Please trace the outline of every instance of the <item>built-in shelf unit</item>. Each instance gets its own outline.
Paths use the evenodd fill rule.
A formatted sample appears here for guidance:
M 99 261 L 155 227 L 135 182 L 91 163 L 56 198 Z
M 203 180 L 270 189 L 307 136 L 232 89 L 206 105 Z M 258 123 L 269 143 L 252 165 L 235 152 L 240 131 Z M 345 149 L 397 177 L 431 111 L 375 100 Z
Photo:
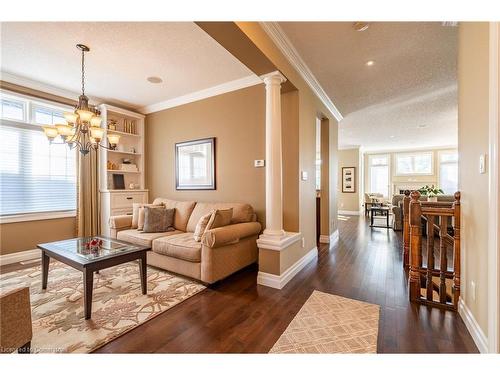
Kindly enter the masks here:
M 109 217 L 116 215 L 132 215 L 132 203 L 148 203 L 148 192 L 145 188 L 144 163 L 144 115 L 106 104 L 102 104 L 98 107 L 101 112 L 102 126 L 105 130 L 105 140 L 109 133 L 120 135 L 120 140 L 115 150 L 109 150 L 101 148 L 99 152 L 99 163 L 101 206 L 101 234 L 110 236 Z M 114 185 L 114 177 L 117 173 L 123 175 L 125 189 L 117 189 Z M 115 129 L 108 129 L 111 123 L 115 125 Z M 130 164 L 124 163 L 124 159 L 128 160 Z M 136 168 L 130 167 L 132 163 Z

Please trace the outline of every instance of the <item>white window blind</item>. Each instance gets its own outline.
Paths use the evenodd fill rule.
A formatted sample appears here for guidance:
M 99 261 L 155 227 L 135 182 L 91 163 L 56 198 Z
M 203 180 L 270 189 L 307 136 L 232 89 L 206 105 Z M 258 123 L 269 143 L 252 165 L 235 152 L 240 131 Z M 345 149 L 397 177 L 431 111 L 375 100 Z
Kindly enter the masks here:
M 76 209 L 76 167 L 75 150 L 70 150 L 66 145 L 58 144 L 50 144 L 44 134 L 40 125 L 33 125 L 35 119 L 24 105 L 22 114 L 27 121 L 11 121 L 4 118 L 5 113 L 2 109 L 2 117 L 0 127 L 0 216 L 4 216 L 61 211 L 71 211 Z M 46 124 L 61 123 L 57 115 L 62 111 L 55 111 L 50 107 L 45 110 L 42 106 L 38 105 L 31 113 L 41 112 L 45 114 L 49 113 L 51 118 Z M 27 105 L 35 108 L 29 100 Z

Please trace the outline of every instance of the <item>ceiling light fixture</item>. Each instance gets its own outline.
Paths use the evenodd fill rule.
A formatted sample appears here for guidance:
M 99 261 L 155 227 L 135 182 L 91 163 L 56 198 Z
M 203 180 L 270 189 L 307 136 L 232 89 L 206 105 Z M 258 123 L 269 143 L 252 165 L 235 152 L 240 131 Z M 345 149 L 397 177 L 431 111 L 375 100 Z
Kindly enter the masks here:
M 423 128 L 427 128 L 429 126 L 426 124 L 422 124 L 418 125 L 418 128 L 423 129 Z
M 356 31 L 361 32 L 365 31 L 369 28 L 370 24 L 367 22 L 355 22 L 354 24 L 353 22 L 353 27 Z
M 158 84 L 163 82 L 162 78 L 155 76 L 149 76 L 151 77 L 147 77 L 147 81 L 154 84 Z
M 67 144 L 70 149 L 77 147 L 83 156 L 88 154 L 90 150 L 96 150 L 100 147 L 108 149 L 115 149 L 119 141 L 120 136 L 116 134 L 107 134 L 109 145 L 108 147 L 100 143 L 104 135 L 104 130 L 101 126 L 102 121 L 99 111 L 88 103 L 89 99 L 85 94 L 85 52 L 91 51 L 88 47 L 82 44 L 75 45 L 81 52 L 81 75 L 82 93 L 79 97 L 78 102 L 73 112 L 66 112 L 63 114 L 67 124 L 60 124 L 43 126 L 44 132 L 51 144 L 58 135 L 63 140 L 63 144 Z
M 370 60 L 366 62 L 365 65 L 368 66 L 372 66 L 376 63 L 372 60 Z

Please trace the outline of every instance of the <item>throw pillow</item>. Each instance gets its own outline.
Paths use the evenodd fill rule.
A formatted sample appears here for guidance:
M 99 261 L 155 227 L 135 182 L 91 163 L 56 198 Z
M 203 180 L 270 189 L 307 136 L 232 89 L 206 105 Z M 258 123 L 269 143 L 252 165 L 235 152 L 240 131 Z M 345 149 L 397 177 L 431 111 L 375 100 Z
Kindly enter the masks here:
M 161 208 L 165 208 L 166 207 L 162 204 L 158 205 L 150 204 L 142 204 L 142 206 L 138 208 L 138 213 L 137 230 L 142 231 L 143 229 L 145 217 L 145 213 L 144 208 L 147 207 Z
M 200 242 L 202 236 L 206 229 L 208 223 L 213 214 L 213 211 L 201 217 L 198 222 L 195 229 L 194 236 L 194 240 L 198 242 Z
M 163 206 L 163 203 L 154 205 L 153 204 L 137 203 L 133 203 L 132 223 L 131 229 L 138 229 L 138 228 L 140 213 L 141 208 L 148 205 L 151 206 L 159 206 L 159 207 Z M 143 216 L 142 218 L 142 223 L 143 221 Z M 141 228 L 142 230 L 142 225 Z
M 229 208 L 229 209 L 220 210 L 218 209 L 213 212 L 211 217 L 207 225 L 206 230 L 208 230 L 212 229 L 229 225 L 231 222 L 233 212 L 233 208 Z
M 172 231 L 174 231 L 173 224 L 175 209 L 167 209 L 163 207 L 153 207 L 147 206 L 143 208 L 144 212 L 144 221 L 143 232 L 148 233 L 154 233 Z

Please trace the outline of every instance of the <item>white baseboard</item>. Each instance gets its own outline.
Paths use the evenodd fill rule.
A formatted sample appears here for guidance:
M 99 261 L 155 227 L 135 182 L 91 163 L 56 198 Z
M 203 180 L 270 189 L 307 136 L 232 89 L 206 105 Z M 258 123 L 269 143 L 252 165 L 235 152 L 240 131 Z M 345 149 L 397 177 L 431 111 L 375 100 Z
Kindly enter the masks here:
M 488 340 L 469 308 L 467 306 L 462 298 L 460 297 L 458 307 L 458 312 L 464 322 L 476 345 L 481 353 L 488 353 Z
M 338 228 L 337 230 L 330 235 L 331 236 L 325 235 L 320 235 L 319 240 L 320 243 L 333 243 L 337 240 L 339 239 L 339 233 Z
M 30 250 L 18 252 L 10 254 L 2 255 L 0 257 L 0 263 L 1 265 L 10 264 L 18 262 L 30 260 L 39 258 L 41 257 L 41 253 L 39 249 L 32 249 L 34 250 Z
M 301 270 L 306 266 L 309 262 L 318 257 L 318 251 L 316 247 L 315 247 L 306 254 L 296 262 L 281 275 L 276 275 L 268 273 L 262 272 L 258 272 L 257 280 L 257 284 L 266 286 L 271 287 L 277 289 L 281 289 Z
M 343 215 L 358 216 L 360 215 L 360 211 L 356 211 L 342 210 L 338 210 L 338 214 Z

